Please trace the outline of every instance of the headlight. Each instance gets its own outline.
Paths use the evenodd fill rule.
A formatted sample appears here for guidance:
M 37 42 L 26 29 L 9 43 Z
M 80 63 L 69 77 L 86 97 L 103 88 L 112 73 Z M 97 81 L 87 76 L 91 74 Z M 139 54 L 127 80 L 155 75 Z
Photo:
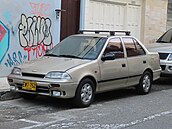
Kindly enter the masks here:
M 46 74 L 45 78 L 58 79 L 71 79 L 70 75 L 65 72 L 58 72 L 52 71 L 54 72 L 50 72 Z
M 169 58 L 168 56 L 168 61 L 172 61 L 172 54 L 170 54 Z
M 20 68 L 14 67 L 12 71 L 12 74 L 18 75 L 22 75 L 21 70 Z

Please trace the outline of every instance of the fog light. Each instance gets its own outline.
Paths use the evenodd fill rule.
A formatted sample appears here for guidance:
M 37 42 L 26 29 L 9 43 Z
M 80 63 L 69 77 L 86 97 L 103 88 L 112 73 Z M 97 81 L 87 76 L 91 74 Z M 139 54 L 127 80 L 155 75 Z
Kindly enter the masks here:
M 10 90 L 16 90 L 16 87 L 14 86 L 10 86 Z
M 56 97 L 60 96 L 62 94 L 58 91 L 52 91 L 52 95 Z
M 172 66 L 168 66 L 168 69 L 171 70 L 172 70 Z
M 8 82 L 13 82 L 13 79 L 8 79 Z

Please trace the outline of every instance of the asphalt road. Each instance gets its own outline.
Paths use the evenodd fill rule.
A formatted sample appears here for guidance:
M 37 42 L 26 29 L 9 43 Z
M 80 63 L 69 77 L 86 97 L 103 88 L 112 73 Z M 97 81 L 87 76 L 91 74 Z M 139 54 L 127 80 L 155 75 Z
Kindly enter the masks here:
M 104 93 L 96 95 L 95 101 L 90 107 L 86 108 L 76 108 L 72 106 L 70 100 L 61 100 L 53 98 L 39 97 L 34 100 L 29 100 L 19 99 L 7 101 L 0 101 L 0 128 L 5 129 L 121 129 L 125 128 L 130 129 L 172 129 L 172 78 L 162 78 L 154 84 L 152 88 L 152 92 L 147 95 L 137 95 L 134 89 L 132 88 Z

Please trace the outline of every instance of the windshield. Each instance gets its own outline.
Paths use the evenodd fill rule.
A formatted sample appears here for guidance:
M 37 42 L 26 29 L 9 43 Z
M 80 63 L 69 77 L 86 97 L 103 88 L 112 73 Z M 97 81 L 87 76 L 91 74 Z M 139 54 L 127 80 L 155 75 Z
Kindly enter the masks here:
M 157 40 L 157 43 L 171 43 L 172 41 L 171 42 L 172 38 L 172 29 L 169 30 L 164 34 Z
M 49 56 L 66 57 L 72 58 L 89 59 L 96 59 L 98 56 L 105 43 L 107 39 L 107 38 L 94 37 L 88 36 L 70 36 L 62 41 L 58 44 L 44 56 Z

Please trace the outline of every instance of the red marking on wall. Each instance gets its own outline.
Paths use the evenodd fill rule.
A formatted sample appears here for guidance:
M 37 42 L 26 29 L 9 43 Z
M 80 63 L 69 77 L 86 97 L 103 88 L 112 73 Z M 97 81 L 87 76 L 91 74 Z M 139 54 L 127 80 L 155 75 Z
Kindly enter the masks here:
M 44 55 L 46 50 L 49 49 L 50 49 L 54 46 L 51 44 L 51 46 L 45 46 L 43 43 L 39 45 L 34 47 L 26 47 L 23 49 L 27 52 L 28 56 L 28 61 L 30 61 L 32 56 L 34 56 L 34 58 L 38 58 L 43 56 Z
M 40 3 L 36 3 L 30 2 L 31 10 L 31 12 L 30 13 L 35 15 L 42 16 L 50 16 L 50 4 Z
M 2 27 L 4 26 L 0 25 L 0 42 L 1 42 L 6 33 L 6 30 Z

